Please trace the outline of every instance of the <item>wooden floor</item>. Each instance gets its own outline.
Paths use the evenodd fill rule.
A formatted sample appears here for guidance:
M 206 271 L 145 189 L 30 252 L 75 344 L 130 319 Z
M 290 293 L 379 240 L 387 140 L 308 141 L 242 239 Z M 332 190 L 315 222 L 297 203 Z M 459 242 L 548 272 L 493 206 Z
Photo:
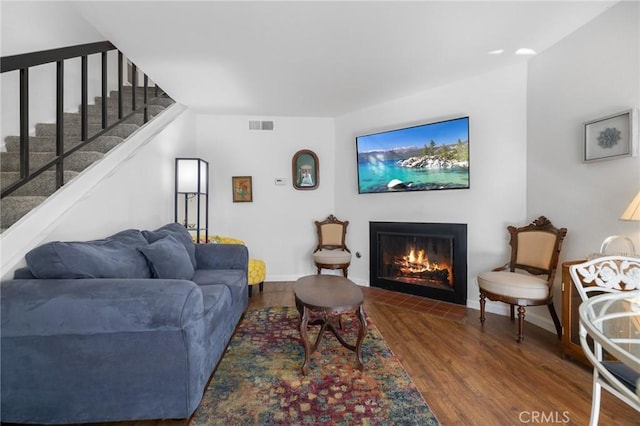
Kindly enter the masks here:
M 591 370 L 569 359 L 562 359 L 558 336 L 531 324 L 525 324 L 525 341 L 520 344 L 516 343 L 517 322 L 511 322 L 509 318 L 488 313 L 484 329 L 479 324 L 478 311 L 461 306 L 364 287 L 366 312 L 382 333 L 392 350 L 398 357 L 442 425 L 520 425 L 559 424 L 588 425 L 591 402 Z M 255 286 L 248 309 L 267 306 L 294 306 L 293 282 L 267 282 L 261 294 Z M 603 390 L 600 425 L 640 425 L 640 414 Z M 189 420 L 108 423 L 104 425 L 150 426 L 187 425 Z
M 479 311 L 460 306 L 373 288 L 365 288 L 365 309 L 405 368 L 442 425 L 490 425 L 557 424 L 587 425 L 590 417 L 592 377 L 591 370 L 572 360 L 562 358 L 560 342 L 556 335 L 529 323 L 525 324 L 525 340 L 519 344 L 515 340 L 517 333 L 517 321 L 512 322 L 508 317 L 487 313 L 484 330 L 479 321 Z M 640 425 L 640 414 L 603 390 L 599 425 Z M 249 307 L 274 306 L 294 306 L 293 283 L 265 283 L 263 294 L 254 291 Z

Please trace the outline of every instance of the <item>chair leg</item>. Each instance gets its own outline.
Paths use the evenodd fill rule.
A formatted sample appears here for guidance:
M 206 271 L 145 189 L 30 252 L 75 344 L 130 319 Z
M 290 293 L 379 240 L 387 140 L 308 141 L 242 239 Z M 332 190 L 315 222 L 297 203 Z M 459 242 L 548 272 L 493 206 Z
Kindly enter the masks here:
M 480 319 L 481 325 L 484 325 L 485 319 L 485 311 L 486 297 L 484 293 L 480 293 Z
M 263 286 L 264 282 L 260 282 L 259 285 L 259 290 L 261 294 L 263 291 Z
M 554 307 L 553 302 L 551 302 L 547 305 L 553 321 L 555 326 L 558 337 L 560 340 L 562 337 L 562 326 L 559 319 Z
M 348 273 L 347 269 L 349 268 L 344 267 L 346 268 L 342 268 L 343 274 L 343 275 L 346 279 L 348 275 Z
M 252 290 L 253 286 L 251 285 L 249 285 L 248 288 L 248 296 L 251 297 L 252 297 Z
M 511 304 L 510 305 L 510 319 L 513 320 L 515 319 L 514 311 L 515 305 Z
M 524 332 L 523 334 L 524 329 L 525 307 L 518 305 L 518 314 L 519 326 L 519 330 L 517 338 L 517 342 L 520 343 L 523 341 L 524 337 Z
M 592 403 L 589 426 L 596 426 L 598 425 L 600 405 L 601 393 L 601 386 L 599 382 L 598 374 L 597 369 L 594 368 L 593 375 L 592 401 Z

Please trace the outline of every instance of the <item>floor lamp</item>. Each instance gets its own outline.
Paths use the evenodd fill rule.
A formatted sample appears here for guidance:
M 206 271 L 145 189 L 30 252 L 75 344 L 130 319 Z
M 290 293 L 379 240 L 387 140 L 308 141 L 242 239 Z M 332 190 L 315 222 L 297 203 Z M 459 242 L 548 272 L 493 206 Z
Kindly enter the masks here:
M 197 158 L 175 158 L 175 221 L 184 225 L 194 238 L 196 243 L 204 243 L 208 242 L 208 235 L 209 205 L 208 201 L 209 187 L 209 166 L 207 161 Z

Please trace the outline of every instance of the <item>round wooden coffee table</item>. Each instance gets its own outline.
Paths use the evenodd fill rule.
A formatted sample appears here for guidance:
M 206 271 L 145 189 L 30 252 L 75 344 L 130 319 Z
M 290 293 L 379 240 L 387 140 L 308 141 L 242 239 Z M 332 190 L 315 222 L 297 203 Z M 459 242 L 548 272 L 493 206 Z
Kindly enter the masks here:
M 362 290 L 355 284 L 344 277 L 332 275 L 312 275 L 299 278 L 294 286 L 294 291 L 296 306 L 300 314 L 300 322 L 299 327 L 301 338 L 305 351 L 305 359 L 301 372 L 306 375 L 309 365 L 310 356 L 317 348 L 321 338 L 327 329 L 331 331 L 343 346 L 356 353 L 357 357 L 358 368 L 362 369 L 363 365 L 361 353 L 361 345 L 367 330 L 366 320 L 363 306 L 364 298 Z M 355 346 L 347 343 L 336 329 L 340 327 L 340 315 L 349 312 L 356 312 L 359 320 L 359 332 Z M 313 346 L 311 345 L 307 331 L 308 325 L 322 325 L 320 330 Z M 319 314 L 320 318 L 310 322 L 309 319 L 310 311 Z

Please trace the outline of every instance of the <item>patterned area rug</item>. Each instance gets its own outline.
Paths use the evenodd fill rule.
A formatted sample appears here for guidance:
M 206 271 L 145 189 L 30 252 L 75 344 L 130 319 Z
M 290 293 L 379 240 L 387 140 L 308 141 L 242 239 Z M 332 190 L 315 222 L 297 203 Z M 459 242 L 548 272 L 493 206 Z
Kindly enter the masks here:
M 368 319 L 368 332 L 362 344 L 363 371 L 357 370 L 355 353 L 344 348 L 330 332 L 325 333 L 317 350 L 311 357 L 308 376 L 301 375 L 301 367 L 305 356 L 298 329 L 299 315 L 294 307 L 272 307 L 248 310 L 214 375 L 201 403 L 191 420 L 193 425 L 297 425 L 438 425 L 437 420 L 395 355 L 391 351 L 376 326 Z M 342 334 L 347 342 L 355 342 L 358 328 L 356 316 L 342 315 Z M 315 325 L 309 329 L 309 338 L 314 341 L 320 327 Z

